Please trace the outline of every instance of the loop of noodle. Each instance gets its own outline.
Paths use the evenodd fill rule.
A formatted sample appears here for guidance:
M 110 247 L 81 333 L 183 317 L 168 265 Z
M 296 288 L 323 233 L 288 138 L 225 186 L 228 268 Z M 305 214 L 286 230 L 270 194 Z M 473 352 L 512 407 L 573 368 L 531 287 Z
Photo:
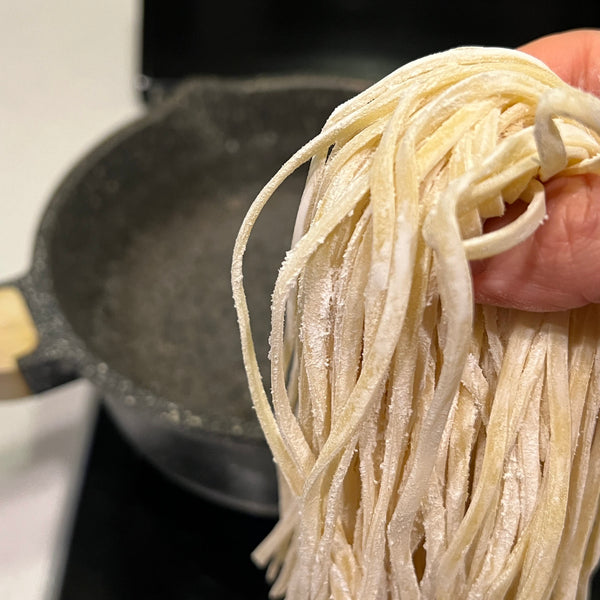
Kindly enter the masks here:
M 259 565 L 269 565 L 273 596 L 301 599 L 367 599 L 585 598 L 591 572 L 600 554 L 600 528 L 595 518 L 600 494 L 600 437 L 595 434 L 600 402 L 600 308 L 591 306 L 565 313 L 533 314 L 473 305 L 468 260 L 496 255 L 522 241 L 542 223 L 545 213 L 543 181 L 557 174 L 600 172 L 600 100 L 567 86 L 541 63 L 519 52 L 499 49 L 461 48 L 422 59 L 402 68 L 336 109 L 318 136 L 297 152 L 263 189 L 244 219 L 234 250 L 232 281 L 249 384 L 257 414 L 280 473 L 280 522 L 253 555 Z M 272 408 L 259 374 L 243 286 L 242 259 L 253 224 L 271 195 L 286 177 L 307 160 L 312 162 L 298 213 L 293 246 L 283 262 L 273 294 L 271 348 Z M 482 234 L 482 219 L 502 214 L 506 202 L 527 201 L 530 207 L 520 218 L 497 232 Z

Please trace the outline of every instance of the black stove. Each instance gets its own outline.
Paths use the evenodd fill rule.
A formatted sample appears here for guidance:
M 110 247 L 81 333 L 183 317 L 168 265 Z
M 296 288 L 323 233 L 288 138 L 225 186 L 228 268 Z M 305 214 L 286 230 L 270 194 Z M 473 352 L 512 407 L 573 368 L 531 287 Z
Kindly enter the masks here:
M 268 600 L 268 591 L 263 572 L 255 567 L 248 556 L 276 523 L 270 519 L 249 516 L 207 502 L 168 480 L 133 449 L 123 437 L 105 411 L 101 410 L 99 415 L 75 521 L 62 588 L 58 600 L 206 600 Z M 593 581 L 591 599 L 600 599 L 600 576 Z
M 268 592 L 263 573 L 254 566 L 249 557 L 250 553 L 274 525 L 272 520 L 247 516 L 205 501 L 168 480 L 130 446 L 105 412 L 100 410 L 72 534 L 60 600 L 248 600 L 266 600 Z

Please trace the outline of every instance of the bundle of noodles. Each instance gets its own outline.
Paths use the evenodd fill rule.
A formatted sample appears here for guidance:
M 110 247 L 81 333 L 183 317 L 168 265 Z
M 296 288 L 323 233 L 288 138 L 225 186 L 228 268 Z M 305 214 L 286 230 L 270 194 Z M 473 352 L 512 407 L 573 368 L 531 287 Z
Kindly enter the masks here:
M 469 260 L 495 255 L 522 241 L 543 223 L 545 212 L 544 181 L 555 175 L 600 172 L 600 100 L 568 86 L 538 61 L 514 50 L 461 48 L 422 59 L 402 68 L 336 109 L 318 136 L 297 152 L 264 188 L 243 222 L 234 252 L 232 279 L 247 373 L 255 407 L 280 475 L 280 521 L 254 554 L 256 563 L 267 566 L 273 595 L 294 599 L 347 599 L 584 598 L 599 552 L 600 436 L 595 433 L 600 404 L 600 309 L 593 305 L 568 312 L 540 314 L 473 305 Z M 281 266 L 272 299 L 271 365 L 272 405 L 263 387 L 253 346 L 242 276 L 242 258 L 254 221 L 277 186 L 302 163 L 312 160 L 298 214 L 293 246 Z M 497 215 L 518 198 L 528 203 L 527 211 L 509 225 L 492 233 L 482 233 L 482 220 Z

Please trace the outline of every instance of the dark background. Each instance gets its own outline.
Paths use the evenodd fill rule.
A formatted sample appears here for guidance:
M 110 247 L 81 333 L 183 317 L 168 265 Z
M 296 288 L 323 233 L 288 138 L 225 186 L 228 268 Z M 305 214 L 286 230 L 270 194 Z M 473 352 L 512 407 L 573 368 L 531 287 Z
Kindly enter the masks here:
M 408 61 L 430 53 L 461 45 L 478 45 L 516 47 L 543 35 L 575 28 L 600 27 L 600 2 L 589 0 L 577 2 L 550 0 L 505 0 L 501 2 L 482 0 L 445 1 L 441 0 L 309 0 L 203 1 L 183 0 L 176 2 L 161 0 L 145 0 L 144 12 L 142 71 L 147 85 L 161 83 L 193 74 L 244 75 L 260 73 L 317 72 L 376 79 Z

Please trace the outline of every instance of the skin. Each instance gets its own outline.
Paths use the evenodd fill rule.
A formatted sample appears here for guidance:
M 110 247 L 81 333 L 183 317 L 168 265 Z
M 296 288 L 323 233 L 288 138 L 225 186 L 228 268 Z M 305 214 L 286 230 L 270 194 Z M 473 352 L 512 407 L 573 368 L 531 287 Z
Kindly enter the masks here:
M 600 302 L 600 174 L 554 178 L 545 184 L 548 219 L 532 236 L 514 248 L 492 258 L 472 263 L 474 293 L 476 302 L 534 311 L 551 311 L 571 309 L 587 304 Z M 568 83 L 600 97 L 600 30 L 579 30 L 543 37 L 519 49 L 540 59 Z M 516 204 L 510 207 L 502 218 L 487 220 L 485 230 L 493 230 L 515 217 L 523 207 Z

